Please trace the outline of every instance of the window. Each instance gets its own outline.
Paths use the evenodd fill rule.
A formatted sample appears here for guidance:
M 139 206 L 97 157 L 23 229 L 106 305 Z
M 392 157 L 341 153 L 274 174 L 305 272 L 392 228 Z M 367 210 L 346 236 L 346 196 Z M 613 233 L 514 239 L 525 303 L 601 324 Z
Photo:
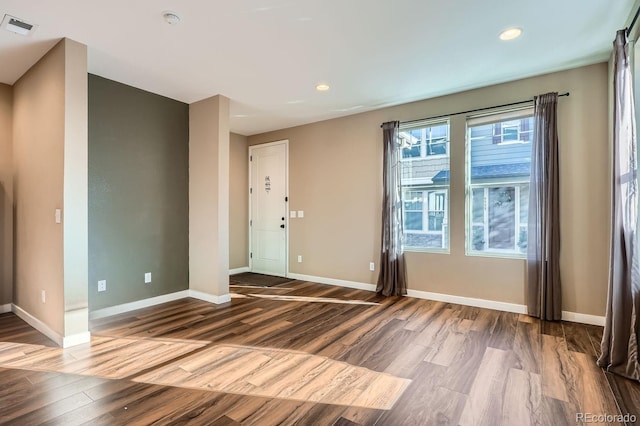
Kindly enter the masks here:
M 467 154 L 468 158 L 467 181 L 467 253 L 511 257 L 524 257 L 527 247 L 527 232 L 531 146 L 533 122 L 530 109 L 514 113 L 474 118 L 468 121 L 468 133 Z
M 448 155 L 447 149 L 449 138 L 449 127 L 448 123 L 442 123 L 431 126 L 424 127 L 401 129 L 399 134 L 401 142 L 403 146 L 403 158 L 416 158 L 439 155 Z
M 530 142 L 532 135 L 532 119 L 517 119 L 494 123 L 492 124 L 493 144 L 526 143 Z
M 401 126 L 399 134 L 403 145 L 402 174 L 402 189 L 404 224 L 404 245 L 406 250 L 446 252 L 448 248 L 449 233 L 448 224 L 449 164 L 449 121 L 439 121 L 422 123 L 410 126 Z

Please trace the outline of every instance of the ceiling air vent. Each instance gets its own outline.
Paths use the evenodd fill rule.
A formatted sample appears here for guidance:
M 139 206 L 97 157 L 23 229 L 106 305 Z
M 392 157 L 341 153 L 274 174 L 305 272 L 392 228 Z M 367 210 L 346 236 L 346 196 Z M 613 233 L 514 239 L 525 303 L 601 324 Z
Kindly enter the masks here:
M 25 36 L 29 36 L 37 27 L 34 25 L 26 22 L 20 19 L 9 15 L 5 15 L 0 27 L 14 33 Z

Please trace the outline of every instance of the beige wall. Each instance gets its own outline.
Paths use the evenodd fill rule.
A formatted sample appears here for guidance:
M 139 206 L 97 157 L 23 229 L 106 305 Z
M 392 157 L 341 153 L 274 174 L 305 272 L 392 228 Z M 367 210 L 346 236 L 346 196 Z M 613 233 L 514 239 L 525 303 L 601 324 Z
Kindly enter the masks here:
M 0 83 L 0 305 L 8 304 L 13 301 L 13 189 L 12 141 L 13 93 L 12 87 Z
M 229 99 L 222 96 L 215 96 L 189 105 L 189 289 L 210 295 L 219 296 L 228 294 L 229 244 Z
M 61 337 L 88 332 L 87 271 L 87 67 L 86 46 L 64 38 L 14 84 L 13 120 L 15 227 L 15 290 L 14 303 L 29 314 L 41 321 Z M 62 223 L 55 223 L 55 209 L 62 210 Z M 41 301 L 42 291 L 46 291 L 46 302 Z
M 248 184 L 248 152 L 247 137 L 237 134 L 231 133 L 230 138 L 230 159 L 229 194 L 230 198 L 229 203 L 229 232 L 230 236 L 229 245 L 230 258 L 229 259 L 229 269 L 248 267 L 248 196 L 247 192 Z
M 63 246 L 63 229 L 61 224 L 56 224 L 54 218 L 55 210 L 63 207 L 64 132 L 65 84 L 65 64 L 64 43 L 58 43 L 14 85 L 14 155 L 15 239 L 15 298 L 14 303 L 46 324 L 56 332 L 62 334 L 64 329 Z M 46 291 L 46 304 L 41 301 L 41 290 Z
M 571 92 L 570 97 L 560 98 L 558 110 L 560 147 L 561 253 L 564 311 L 597 315 L 605 315 L 608 256 L 608 222 L 609 202 L 607 124 L 607 64 L 594 65 L 346 117 L 248 137 L 249 145 L 285 139 L 290 141 L 290 210 L 305 210 L 304 219 L 290 219 L 290 272 L 367 283 L 376 283 L 377 273 L 368 271 L 369 262 L 379 260 L 382 148 L 381 122 L 394 120 L 403 121 L 517 101 L 550 91 Z M 465 256 L 465 116 L 451 117 L 451 254 L 407 253 L 409 289 L 520 304 L 524 304 L 525 260 Z M 295 262 L 298 255 L 303 255 L 304 263 Z

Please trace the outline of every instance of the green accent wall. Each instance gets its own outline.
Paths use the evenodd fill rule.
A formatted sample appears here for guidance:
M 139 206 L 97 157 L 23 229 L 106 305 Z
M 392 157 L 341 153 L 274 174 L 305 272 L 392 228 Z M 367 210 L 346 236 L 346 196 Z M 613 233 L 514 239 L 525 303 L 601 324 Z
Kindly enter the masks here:
M 89 76 L 89 308 L 95 310 L 188 289 L 189 252 L 189 176 L 189 106 L 183 103 L 93 75 Z M 98 292 L 98 280 L 107 280 L 106 291 Z M 152 283 L 145 284 L 144 275 L 148 272 L 152 272 Z

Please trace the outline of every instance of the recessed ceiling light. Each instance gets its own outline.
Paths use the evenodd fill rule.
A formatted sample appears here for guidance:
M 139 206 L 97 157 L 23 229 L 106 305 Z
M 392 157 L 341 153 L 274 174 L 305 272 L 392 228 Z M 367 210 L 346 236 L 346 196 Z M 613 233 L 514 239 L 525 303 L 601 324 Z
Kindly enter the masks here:
M 171 25 L 177 25 L 181 20 L 181 18 L 175 12 L 169 11 L 163 11 L 162 15 L 166 22 Z
M 502 40 L 512 40 L 519 37 L 522 33 L 522 29 L 521 28 L 513 27 L 514 28 L 509 28 L 505 30 L 500 33 L 499 38 Z
M 327 84 L 321 83 L 316 86 L 316 90 L 319 91 L 328 91 L 330 88 L 331 87 Z

